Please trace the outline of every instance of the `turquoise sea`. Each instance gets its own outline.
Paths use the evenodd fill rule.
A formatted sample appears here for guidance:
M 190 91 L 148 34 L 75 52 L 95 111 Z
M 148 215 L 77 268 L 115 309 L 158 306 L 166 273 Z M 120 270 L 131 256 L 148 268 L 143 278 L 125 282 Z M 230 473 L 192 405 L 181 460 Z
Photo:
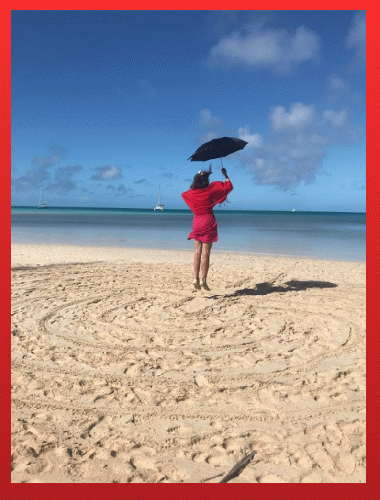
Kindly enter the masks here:
M 192 213 L 188 210 L 165 210 L 161 212 L 145 209 L 70 208 L 58 207 L 39 209 L 32 207 L 12 207 L 11 214 L 12 243 L 63 244 L 85 246 L 105 246 L 174 249 L 193 249 L 194 242 L 186 240 L 192 225 Z M 214 210 L 218 225 L 219 240 L 212 248 L 217 250 L 303 257 L 347 261 L 366 261 L 366 213 L 245 211 L 230 211 L 223 208 L 218 208 Z

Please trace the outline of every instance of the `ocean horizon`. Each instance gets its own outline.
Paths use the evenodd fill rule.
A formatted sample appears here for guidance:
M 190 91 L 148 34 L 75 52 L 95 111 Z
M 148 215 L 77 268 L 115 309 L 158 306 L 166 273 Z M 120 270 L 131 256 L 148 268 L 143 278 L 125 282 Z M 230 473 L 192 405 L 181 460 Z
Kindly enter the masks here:
M 189 209 L 166 209 L 159 211 L 143 208 L 65 207 L 49 207 L 42 209 L 30 206 L 11 206 L 12 243 L 64 244 L 62 245 L 133 247 L 192 250 L 195 243 L 186 239 L 191 230 L 193 215 Z M 223 207 L 216 207 L 214 211 L 218 225 L 219 241 L 212 246 L 216 250 L 314 258 L 328 260 L 353 261 L 366 261 L 366 212 L 267 211 L 257 210 L 228 210 Z
M 104 211 L 134 211 L 151 212 L 155 210 L 152 208 L 121 207 L 94 207 L 60 206 L 50 206 L 50 205 L 43 209 L 41 209 L 34 205 L 31 206 L 27 205 L 11 205 L 11 209 L 23 209 L 40 211 L 43 210 L 65 210 Z M 227 212 L 250 212 L 255 213 L 259 212 L 264 213 L 272 212 L 277 213 L 295 213 L 291 210 L 228 210 L 224 206 L 220 207 L 214 207 L 214 211 Z M 366 212 L 336 211 L 324 211 L 294 210 L 298 213 L 320 213 L 331 214 L 366 214 Z M 188 208 L 183 209 L 165 209 L 160 213 L 171 212 L 190 212 Z

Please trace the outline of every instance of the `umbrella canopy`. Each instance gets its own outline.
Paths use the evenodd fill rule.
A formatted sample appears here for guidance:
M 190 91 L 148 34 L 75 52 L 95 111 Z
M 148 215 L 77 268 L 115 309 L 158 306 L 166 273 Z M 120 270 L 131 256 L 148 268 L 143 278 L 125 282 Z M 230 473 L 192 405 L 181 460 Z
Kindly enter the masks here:
M 248 143 L 243 140 L 231 137 L 221 137 L 223 138 L 214 139 L 206 143 L 199 147 L 193 155 L 188 158 L 188 160 L 195 161 L 207 161 L 211 159 L 221 158 L 244 148 Z

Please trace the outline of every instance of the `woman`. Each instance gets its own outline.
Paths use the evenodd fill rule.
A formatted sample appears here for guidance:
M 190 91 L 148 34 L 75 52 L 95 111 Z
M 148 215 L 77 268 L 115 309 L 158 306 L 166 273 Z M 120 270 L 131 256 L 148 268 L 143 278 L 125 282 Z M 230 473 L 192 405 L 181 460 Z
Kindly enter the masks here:
M 192 231 L 188 237 L 189 240 L 193 238 L 195 243 L 194 268 L 194 273 L 195 277 L 194 286 L 198 290 L 202 288 L 208 291 L 210 290 L 207 284 L 207 277 L 209 266 L 209 260 L 212 244 L 218 240 L 217 225 L 213 212 L 213 208 L 216 204 L 221 203 L 226 200 L 227 196 L 232 190 L 233 186 L 224 167 L 221 171 L 227 182 L 216 181 L 209 184 L 209 177 L 212 172 L 210 164 L 209 171 L 199 171 L 194 177 L 190 190 L 182 193 L 182 197 L 194 214 Z M 201 270 L 201 283 L 198 277 Z

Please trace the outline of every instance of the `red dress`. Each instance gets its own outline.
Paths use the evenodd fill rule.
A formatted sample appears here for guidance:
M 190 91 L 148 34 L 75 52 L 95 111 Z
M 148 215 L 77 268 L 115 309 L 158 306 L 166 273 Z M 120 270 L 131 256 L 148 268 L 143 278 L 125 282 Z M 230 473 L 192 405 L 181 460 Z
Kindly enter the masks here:
M 181 194 L 184 200 L 194 214 L 192 230 L 188 237 L 189 240 L 192 239 L 206 243 L 214 242 L 218 241 L 217 224 L 213 212 L 213 208 L 216 204 L 221 203 L 226 200 L 228 194 L 233 190 L 233 184 L 229 181 L 223 182 L 217 181 L 211 183 L 207 188 L 199 189 L 191 189 Z

